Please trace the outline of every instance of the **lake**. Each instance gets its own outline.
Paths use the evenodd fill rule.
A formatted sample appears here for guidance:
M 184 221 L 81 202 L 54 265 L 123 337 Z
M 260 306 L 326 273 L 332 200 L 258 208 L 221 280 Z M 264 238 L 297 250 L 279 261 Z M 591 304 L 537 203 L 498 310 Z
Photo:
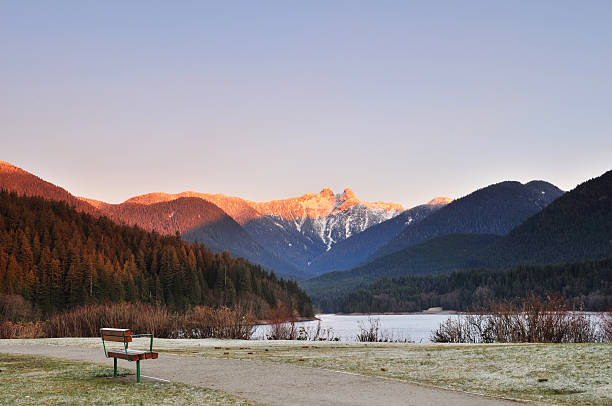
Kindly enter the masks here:
M 430 342 L 430 337 L 433 330 L 437 329 L 439 325 L 450 317 L 455 317 L 447 314 L 400 314 L 396 315 L 377 315 L 371 316 L 374 320 L 379 320 L 379 326 L 383 336 L 399 341 Z M 369 326 L 368 315 L 349 315 L 321 314 L 316 316 L 321 320 L 321 329 L 330 333 L 334 337 L 338 337 L 342 341 L 356 341 L 356 338 L 360 331 L 359 325 L 368 328 Z M 258 325 L 253 336 L 254 339 L 264 339 L 269 326 L 263 325 Z M 299 327 L 303 327 L 309 330 L 313 330 L 317 328 L 318 321 L 310 321 L 306 322 L 295 323 Z

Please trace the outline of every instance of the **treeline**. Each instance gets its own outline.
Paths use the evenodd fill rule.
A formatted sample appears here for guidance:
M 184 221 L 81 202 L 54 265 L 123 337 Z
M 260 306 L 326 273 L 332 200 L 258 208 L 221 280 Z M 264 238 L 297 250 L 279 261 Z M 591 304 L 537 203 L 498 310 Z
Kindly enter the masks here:
M 269 310 L 282 304 L 296 310 L 301 316 L 312 316 L 313 310 L 311 300 L 294 282 L 282 279 L 243 259 L 230 257 L 229 253 L 215 254 L 199 243 L 190 244 L 175 236 L 163 236 L 134 227 L 120 226 L 105 217 L 98 218 L 76 211 L 63 202 L 54 202 L 36 197 L 25 197 L 0 190 L 0 293 L 21 295 L 42 315 L 84 304 L 107 302 L 144 302 L 166 305 L 173 309 L 181 310 L 198 305 L 240 307 L 260 317 L 266 317 Z
M 481 269 L 456 271 L 448 274 L 413 276 L 380 280 L 366 288 L 355 291 L 343 297 L 322 302 L 321 306 L 325 312 L 339 311 L 348 313 L 355 312 L 418 312 L 431 307 L 442 307 L 446 309 L 461 310 L 487 309 L 492 302 L 528 297 L 529 293 L 544 297 L 549 296 L 558 296 L 573 302 L 582 303 L 585 310 L 604 311 L 612 309 L 612 258 L 605 260 L 545 266 L 520 266 L 509 270 L 495 271 Z

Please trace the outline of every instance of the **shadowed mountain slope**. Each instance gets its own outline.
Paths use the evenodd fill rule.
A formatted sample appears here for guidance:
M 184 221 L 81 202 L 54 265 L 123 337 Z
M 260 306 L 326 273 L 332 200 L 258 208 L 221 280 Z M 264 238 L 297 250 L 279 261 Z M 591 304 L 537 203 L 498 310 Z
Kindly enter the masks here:
M 126 302 L 143 302 L 164 304 L 181 309 L 199 305 L 239 307 L 255 312 L 260 317 L 269 317 L 270 309 L 282 304 L 304 315 L 313 315 L 310 300 L 293 282 L 282 280 L 241 258 L 234 258 L 226 254 L 214 254 L 201 244 L 191 244 L 174 236 L 165 236 L 136 227 L 122 226 L 104 216 L 94 217 L 71 208 L 66 203 L 37 197 L 18 196 L 15 192 L 0 191 L 0 294 L 20 295 L 45 313 L 90 303 Z
M 497 267 L 515 264 L 542 264 L 568 262 L 612 257 L 612 171 L 608 171 L 599 177 L 586 181 L 554 201 L 540 212 L 528 219 L 483 253 L 481 260 L 483 264 Z
M 540 265 L 604 259 L 612 257 L 612 170 L 599 177 L 589 180 L 561 196 L 545 208 L 522 223 L 505 236 L 485 235 L 452 235 L 442 236 L 377 259 L 369 263 L 345 272 L 333 272 L 302 282 L 303 286 L 314 299 L 324 301 L 338 295 L 346 294 L 348 290 L 367 287 L 368 283 L 379 279 L 432 273 L 471 268 L 506 269 L 520 265 Z
M 242 257 L 285 276 L 298 277 L 304 276 L 299 269 L 271 253 L 255 240 L 231 217 L 213 203 L 198 197 L 181 197 L 176 199 L 158 198 L 151 204 L 139 204 L 132 201 L 120 204 L 112 204 L 74 196 L 65 190 L 21 169 L 0 161 L 0 188 L 28 196 L 38 196 L 46 199 L 65 202 L 79 211 L 99 216 L 103 215 L 120 224 L 136 225 L 146 230 L 168 235 L 179 233 L 186 239 L 192 241 L 197 240 L 216 253 L 227 249 L 232 255 Z
M 338 296 L 344 295 L 356 289 L 363 288 L 380 279 L 411 275 L 429 274 L 449 271 L 474 266 L 472 257 L 475 252 L 479 252 L 493 244 L 502 237 L 494 235 L 468 234 L 452 234 L 434 238 L 426 242 L 414 245 L 406 249 L 377 259 L 371 262 L 347 271 L 339 271 L 331 272 L 300 282 L 300 286 L 304 288 L 311 297 L 315 303 L 324 303 L 327 299 L 335 301 Z
M 486 187 L 454 201 L 413 226 L 407 228 L 377 251 L 369 260 L 384 256 L 439 236 L 456 233 L 475 234 L 489 234 L 504 235 L 530 217 L 540 211 L 563 193 L 559 188 L 549 183 L 542 181 L 534 181 L 524 184 L 513 181 L 506 181 Z
M 372 255 L 378 249 L 397 235 L 406 228 L 414 225 L 432 213 L 444 206 L 444 202 L 440 204 L 433 204 L 421 205 L 405 211 L 398 215 L 388 220 L 370 227 L 363 231 L 337 243 L 330 250 L 325 252 L 314 259 L 309 267 L 309 271 L 313 273 L 321 273 L 333 270 L 346 270 L 359 265 Z
M 296 197 L 266 202 L 256 202 L 220 194 L 209 194 L 193 192 L 185 192 L 177 194 L 155 193 L 133 197 L 123 204 L 137 203 L 146 205 L 172 201 L 182 197 L 196 197 L 213 203 L 222 209 L 244 227 L 251 237 L 276 256 L 311 274 L 310 263 L 318 256 L 330 250 L 338 243 L 371 227 L 395 216 L 403 210 L 401 205 L 383 202 L 362 202 L 349 187 L 342 192 L 335 195 L 331 189 L 325 188 L 319 193 L 309 193 Z

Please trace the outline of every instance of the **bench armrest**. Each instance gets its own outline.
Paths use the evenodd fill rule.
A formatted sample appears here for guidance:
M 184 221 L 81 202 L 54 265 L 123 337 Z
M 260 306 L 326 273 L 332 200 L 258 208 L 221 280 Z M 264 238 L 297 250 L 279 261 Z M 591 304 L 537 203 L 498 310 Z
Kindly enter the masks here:
M 152 352 L 153 340 L 153 334 L 148 333 L 146 334 L 132 334 L 133 339 L 134 338 L 143 337 L 150 337 L 150 345 L 149 352 Z

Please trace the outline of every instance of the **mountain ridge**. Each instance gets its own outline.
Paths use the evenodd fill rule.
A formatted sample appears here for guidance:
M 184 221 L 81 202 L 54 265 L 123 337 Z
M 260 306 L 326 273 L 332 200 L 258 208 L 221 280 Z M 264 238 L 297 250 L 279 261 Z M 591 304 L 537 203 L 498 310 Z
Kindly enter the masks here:
M 157 206 L 132 203 L 111 204 L 87 198 L 74 196 L 64 189 L 7 162 L 0 161 L 0 187 L 21 195 L 42 197 L 49 200 L 66 202 L 77 210 L 100 217 L 105 216 L 117 223 L 123 225 L 139 226 L 145 230 L 167 235 L 184 234 L 186 239 L 192 241 L 197 240 L 216 252 L 221 252 L 226 249 L 236 256 L 242 257 L 287 277 L 305 276 L 299 269 L 270 252 L 255 240 L 229 215 L 213 203 L 203 199 L 181 198 L 171 201 L 159 202 Z
M 494 272 L 498 270 L 524 266 L 545 266 L 584 261 L 593 261 L 612 258 L 612 170 L 582 183 L 572 190 L 562 195 L 504 235 L 464 234 L 450 234 L 437 237 L 376 259 L 370 262 L 343 272 L 330 272 L 300 283 L 314 299 L 325 300 L 326 307 L 336 301 L 330 298 L 345 294 L 352 289 L 365 288 L 377 280 L 466 269 L 484 269 Z M 333 310 L 332 306 L 325 309 Z
M 375 259 L 442 235 L 458 233 L 477 234 L 489 234 L 504 235 L 531 216 L 538 212 L 564 193 L 554 185 L 547 182 L 534 180 L 523 184 L 516 181 L 504 181 L 481 188 L 461 198 L 455 200 L 414 226 L 407 228 L 375 252 L 369 259 L 371 261 Z
M 158 192 L 135 196 L 122 203 L 115 204 L 73 195 L 61 188 L 7 162 L 1 162 L 0 167 L 0 186 L 22 194 L 67 202 L 78 210 L 98 216 L 104 215 L 121 224 L 136 225 L 148 230 L 166 234 L 179 233 L 189 240 L 197 239 L 216 251 L 227 249 L 234 255 L 240 256 L 286 275 L 306 277 L 310 261 L 322 253 L 331 249 L 334 244 L 400 213 L 403 208 L 400 204 L 383 202 L 362 202 L 350 188 L 345 188 L 343 192 L 336 194 L 329 188 L 324 188 L 318 193 L 308 193 L 297 197 L 265 202 L 253 202 L 238 197 L 190 191 L 175 194 Z

